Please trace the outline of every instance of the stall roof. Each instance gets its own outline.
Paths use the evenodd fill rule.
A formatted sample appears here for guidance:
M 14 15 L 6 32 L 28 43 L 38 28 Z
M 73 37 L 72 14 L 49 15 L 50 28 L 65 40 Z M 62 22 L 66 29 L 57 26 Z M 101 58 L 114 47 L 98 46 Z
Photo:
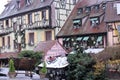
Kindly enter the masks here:
M 67 57 L 57 57 L 52 61 L 47 60 L 45 61 L 46 63 L 46 67 L 49 68 L 63 68 L 67 66 L 68 66 Z M 38 64 L 38 67 L 43 67 L 43 63 L 42 62 L 39 66 Z

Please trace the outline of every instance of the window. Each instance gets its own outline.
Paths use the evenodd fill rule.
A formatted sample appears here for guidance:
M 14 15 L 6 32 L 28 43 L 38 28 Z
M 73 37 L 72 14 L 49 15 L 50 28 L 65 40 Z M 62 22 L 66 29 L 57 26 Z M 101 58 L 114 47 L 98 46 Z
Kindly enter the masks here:
M 0 25 L 0 29 L 1 29 L 5 28 L 3 26 L 3 22 L 1 22 Z
M 46 10 L 43 10 L 42 13 L 42 23 L 45 24 L 46 20 Z
M 32 46 L 34 45 L 34 33 L 29 33 L 29 45 Z
M 103 36 L 98 36 L 97 40 L 95 44 L 96 47 L 99 47 L 104 44 L 103 41 Z
M 119 26 L 118 24 L 117 29 L 120 34 L 120 25 Z
M 108 31 L 113 31 L 112 25 L 107 25 L 108 27 Z
M 32 22 L 32 13 L 28 14 L 28 23 L 31 24 Z
M 82 20 L 80 19 L 74 19 L 73 22 L 73 27 L 76 28 L 80 28 L 78 27 L 82 26 Z
M 42 13 L 42 19 L 46 19 L 46 10 L 43 10 Z
M 6 20 L 6 26 L 9 27 L 9 20 Z
M 16 40 L 14 40 L 14 49 L 17 49 L 18 47 Z
M 2 47 L 5 48 L 5 38 L 3 36 L 2 41 Z
M 90 12 L 91 11 L 91 7 L 86 7 L 85 10 L 85 12 Z
M 99 24 L 99 18 L 97 17 L 93 17 L 95 18 L 90 18 L 91 24 L 93 26 L 95 26 Z
M 26 24 L 26 16 L 22 16 L 22 24 Z
M 82 14 L 83 12 L 83 8 L 79 8 L 78 10 L 78 14 Z
M 17 22 L 20 26 L 22 22 L 21 16 L 17 18 Z
M 60 0 L 60 4 L 61 8 L 65 8 L 66 6 L 66 0 Z
M 52 33 L 53 32 L 49 31 L 44 32 L 46 33 L 46 41 L 52 40 Z
M 7 47 L 9 50 L 10 46 L 10 36 L 8 36 L 8 45 Z
M 34 17 L 35 19 L 34 18 L 35 22 L 40 21 L 39 14 L 39 12 L 35 12 L 34 16 L 36 17 Z
M 15 21 L 13 24 L 13 29 L 15 33 L 17 30 L 17 23 Z

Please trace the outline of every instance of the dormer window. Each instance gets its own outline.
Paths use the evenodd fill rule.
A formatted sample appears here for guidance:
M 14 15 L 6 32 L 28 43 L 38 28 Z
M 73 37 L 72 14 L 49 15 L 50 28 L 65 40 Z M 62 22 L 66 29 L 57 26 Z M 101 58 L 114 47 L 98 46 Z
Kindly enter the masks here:
M 100 23 L 99 18 L 100 17 L 92 17 L 94 18 L 90 18 L 91 25 L 94 26 L 98 25 Z
M 78 14 L 82 14 L 83 12 L 83 8 L 79 8 L 78 10 Z
M 99 8 L 99 5 L 95 5 L 94 8 L 96 10 L 100 9 Z
M 20 0 L 18 0 L 16 1 L 17 5 L 18 10 L 20 7 Z
M 78 27 L 82 26 L 82 20 L 80 19 L 74 19 L 73 22 L 73 27 L 76 28 L 80 28 Z
M 40 2 L 45 2 L 45 0 L 40 0 Z
M 106 3 L 103 3 L 102 6 L 103 11 L 106 7 Z
M 87 13 L 91 11 L 91 7 L 86 7 L 85 9 L 85 13 L 86 11 Z
M 28 6 L 32 4 L 33 0 L 25 0 L 26 7 L 27 6 Z

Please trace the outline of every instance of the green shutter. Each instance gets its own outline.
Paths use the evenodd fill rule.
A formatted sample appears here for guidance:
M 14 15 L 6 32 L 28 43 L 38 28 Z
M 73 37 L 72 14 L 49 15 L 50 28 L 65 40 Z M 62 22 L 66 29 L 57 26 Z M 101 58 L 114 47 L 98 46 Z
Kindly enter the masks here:
M 82 40 L 82 37 L 78 37 L 76 40 L 78 41 Z
M 80 23 L 80 20 L 73 20 L 73 22 L 74 24 L 79 23 Z
M 69 41 L 70 38 L 67 38 L 66 41 Z
M 85 37 L 84 36 L 83 41 L 87 41 L 89 38 L 90 37 Z
M 102 36 L 99 36 L 97 40 L 97 42 L 103 41 L 102 40 Z

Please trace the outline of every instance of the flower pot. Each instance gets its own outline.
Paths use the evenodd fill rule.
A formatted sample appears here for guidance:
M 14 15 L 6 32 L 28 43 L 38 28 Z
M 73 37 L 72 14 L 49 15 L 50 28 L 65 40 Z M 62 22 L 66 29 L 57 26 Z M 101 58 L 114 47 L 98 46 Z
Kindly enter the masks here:
M 9 79 L 10 78 L 15 78 L 17 74 L 16 72 L 8 72 Z
M 40 73 L 40 78 L 42 79 L 46 77 L 46 73 Z

